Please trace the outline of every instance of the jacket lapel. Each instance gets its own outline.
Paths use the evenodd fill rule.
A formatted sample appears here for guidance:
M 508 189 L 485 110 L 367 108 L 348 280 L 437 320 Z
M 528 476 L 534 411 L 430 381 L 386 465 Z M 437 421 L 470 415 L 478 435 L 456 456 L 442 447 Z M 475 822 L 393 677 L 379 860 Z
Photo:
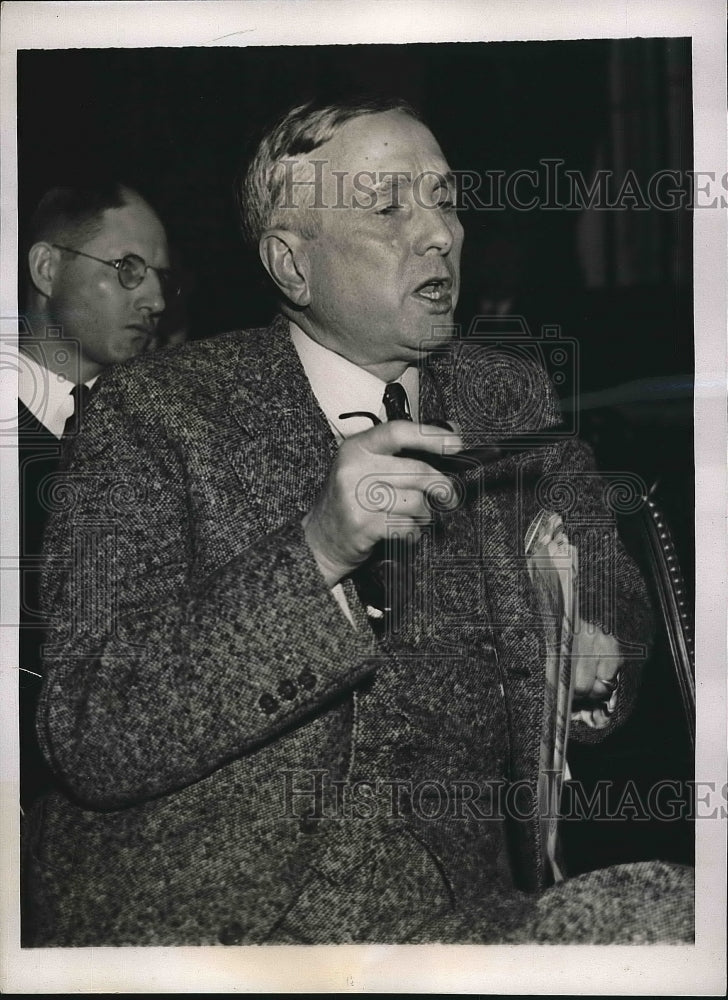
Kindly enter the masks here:
M 297 354 L 290 340 L 287 320 L 279 316 L 265 333 L 253 346 L 246 341 L 244 355 L 238 358 L 237 386 L 230 401 L 231 431 L 226 454 L 245 489 L 263 533 L 269 533 L 298 513 L 302 514 L 310 508 L 325 478 L 336 450 L 334 437 L 309 385 Z

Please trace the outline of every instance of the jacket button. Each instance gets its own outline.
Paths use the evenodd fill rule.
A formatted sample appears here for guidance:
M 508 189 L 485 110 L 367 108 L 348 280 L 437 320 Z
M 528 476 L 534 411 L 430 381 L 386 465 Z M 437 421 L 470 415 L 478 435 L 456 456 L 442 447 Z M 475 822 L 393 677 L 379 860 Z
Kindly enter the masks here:
M 310 691 L 316 687 L 317 679 L 315 675 L 308 669 L 302 670 L 298 676 L 298 680 L 300 684 L 305 690 Z
M 281 698 L 288 701 L 292 700 L 296 695 L 298 690 L 296 684 L 291 680 L 288 679 L 281 682 L 278 687 L 278 693 Z
M 279 704 L 277 700 L 270 694 L 266 693 L 261 696 L 259 700 L 259 705 L 263 712 L 268 715 L 272 715 L 278 710 Z
M 222 945 L 238 945 L 243 942 L 245 935 L 245 931 L 241 924 L 236 921 L 222 927 L 219 932 L 218 939 Z

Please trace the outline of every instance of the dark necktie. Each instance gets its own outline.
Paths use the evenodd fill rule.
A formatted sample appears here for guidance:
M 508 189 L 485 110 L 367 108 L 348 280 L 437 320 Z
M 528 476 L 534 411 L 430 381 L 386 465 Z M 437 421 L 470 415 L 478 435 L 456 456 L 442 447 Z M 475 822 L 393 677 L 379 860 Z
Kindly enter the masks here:
M 83 417 L 84 410 L 91 392 L 88 386 L 82 383 L 73 386 L 70 393 L 74 401 L 74 411 L 67 419 L 64 426 L 63 439 L 76 435 L 80 429 Z
M 402 385 L 397 382 L 393 382 L 386 385 L 383 397 L 383 402 L 388 422 L 396 419 L 411 421 L 412 419 L 409 410 L 409 406 L 406 391 Z
M 382 540 L 376 544 L 368 560 L 352 576 L 359 596 L 367 609 L 371 624 L 377 633 L 395 624 L 398 610 L 402 607 L 406 596 L 406 578 L 404 552 L 407 543 L 396 537 Z M 387 421 L 400 420 L 412 421 L 406 391 L 400 383 L 394 382 L 386 385 L 383 400 Z

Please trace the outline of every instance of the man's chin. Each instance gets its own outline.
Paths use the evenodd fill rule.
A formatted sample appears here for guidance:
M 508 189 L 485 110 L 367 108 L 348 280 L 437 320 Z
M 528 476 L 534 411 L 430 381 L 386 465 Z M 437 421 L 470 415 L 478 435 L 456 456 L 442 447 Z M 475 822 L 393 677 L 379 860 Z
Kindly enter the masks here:
M 140 332 L 128 339 L 126 343 L 120 346 L 117 352 L 117 362 L 121 362 L 126 361 L 143 353 L 147 348 L 151 340 L 151 335 Z
M 436 323 L 432 323 L 430 327 L 427 331 L 423 331 L 420 341 L 419 346 L 420 353 L 427 353 L 433 350 L 447 345 L 455 338 L 457 330 L 454 321 L 453 314 L 450 312 L 442 317 L 440 321 Z

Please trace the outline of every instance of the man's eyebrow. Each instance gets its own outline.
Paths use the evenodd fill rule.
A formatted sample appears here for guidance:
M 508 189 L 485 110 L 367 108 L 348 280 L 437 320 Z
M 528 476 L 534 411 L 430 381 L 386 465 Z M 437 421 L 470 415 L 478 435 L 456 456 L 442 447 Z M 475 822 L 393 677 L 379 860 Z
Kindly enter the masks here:
M 378 176 L 380 178 L 371 185 L 371 189 L 376 191 L 389 189 L 398 187 L 403 184 L 407 184 L 411 185 L 413 179 L 411 171 L 401 170 L 403 171 L 390 170 L 392 171 L 379 171 Z
M 393 170 L 379 171 L 377 180 L 371 183 L 370 190 L 377 192 L 386 192 L 397 189 L 401 186 L 413 186 L 413 182 L 419 177 L 426 178 L 433 178 L 436 182 L 435 186 L 446 186 L 453 189 L 456 185 L 456 178 L 452 171 L 425 170 L 419 175 L 413 175 L 411 171 L 403 170 L 399 171 Z

